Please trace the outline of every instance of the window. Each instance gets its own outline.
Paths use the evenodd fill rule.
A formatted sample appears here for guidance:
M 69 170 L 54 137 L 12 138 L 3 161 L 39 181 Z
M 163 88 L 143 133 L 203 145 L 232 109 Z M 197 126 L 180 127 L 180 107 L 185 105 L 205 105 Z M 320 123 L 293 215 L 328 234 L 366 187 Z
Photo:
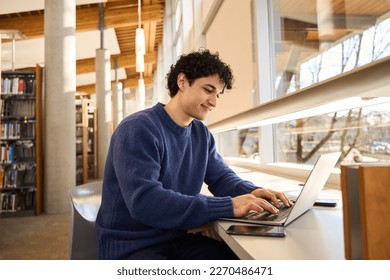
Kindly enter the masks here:
M 271 11 L 273 11 L 271 17 L 273 21 L 270 25 L 273 27 L 273 46 L 275 54 L 275 88 L 276 96 L 281 96 L 309 86 L 353 69 L 380 59 L 390 55 L 390 2 L 383 0 L 376 1 L 374 6 L 369 1 L 359 0 L 346 0 L 342 1 L 322 0 L 315 1 L 305 0 L 278 0 L 272 1 Z
M 374 161 L 390 161 L 390 99 L 388 90 L 379 91 L 375 95 L 370 92 L 379 88 L 378 81 L 389 75 L 384 72 L 367 80 L 365 92 L 355 93 L 353 82 L 380 67 L 367 67 L 371 65 L 389 64 L 390 50 L 390 2 L 383 0 L 375 1 L 376 5 L 364 0 L 346 0 L 342 1 L 324 0 L 311 1 L 307 0 L 253 0 L 256 5 L 254 16 L 256 26 L 259 81 L 259 106 L 251 111 L 227 120 L 209 128 L 215 133 L 221 154 L 225 157 L 236 157 L 253 159 L 257 162 L 283 162 L 312 164 L 319 154 L 334 151 L 342 151 L 342 163 L 350 163 Z M 332 89 L 333 83 L 340 94 L 335 94 Z M 355 74 L 356 78 L 347 79 Z M 356 101 L 361 105 L 352 105 Z
M 278 160 L 284 162 L 313 163 L 319 154 L 336 151 L 342 151 L 343 164 L 350 164 L 377 161 L 390 161 L 390 118 L 389 105 L 388 101 L 387 103 L 328 114 L 320 115 L 287 122 L 283 122 L 276 125 Z

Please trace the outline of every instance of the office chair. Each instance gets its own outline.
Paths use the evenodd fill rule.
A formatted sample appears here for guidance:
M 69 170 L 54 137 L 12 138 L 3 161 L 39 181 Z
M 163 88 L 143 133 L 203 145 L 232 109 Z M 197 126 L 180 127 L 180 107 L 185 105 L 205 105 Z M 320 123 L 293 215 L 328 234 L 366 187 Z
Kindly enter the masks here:
M 69 249 L 69 259 L 78 260 L 89 260 L 98 259 L 98 242 L 95 229 L 95 223 L 98 211 L 101 203 L 102 187 L 102 180 L 72 187 L 70 193 L 70 198 L 72 206 L 72 210 L 71 227 Z

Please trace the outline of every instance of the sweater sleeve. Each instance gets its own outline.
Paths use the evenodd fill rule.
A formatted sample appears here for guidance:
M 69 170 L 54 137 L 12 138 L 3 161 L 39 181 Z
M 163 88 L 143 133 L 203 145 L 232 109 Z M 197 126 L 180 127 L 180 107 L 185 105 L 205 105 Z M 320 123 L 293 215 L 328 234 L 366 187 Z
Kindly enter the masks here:
M 207 184 L 210 191 L 212 193 L 216 196 L 229 196 L 233 197 L 249 193 L 255 189 L 260 187 L 255 185 L 251 182 L 241 178 L 224 162 L 222 158 L 216 150 L 215 141 L 211 133 L 209 131 L 209 157 L 206 177 L 205 182 Z
M 112 154 L 116 176 L 118 180 L 123 198 L 131 216 L 136 220 L 144 224 L 155 227 L 169 229 L 186 229 L 196 227 L 216 219 L 224 217 L 233 217 L 232 201 L 230 197 L 211 197 L 199 194 L 194 196 L 186 195 L 173 191 L 171 186 L 163 185 L 160 176 L 160 166 L 164 152 L 161 146 L 162 139 L 153 124 L 144 120 L 136 120 L 121 125 L 116 131 L 112 150 Z

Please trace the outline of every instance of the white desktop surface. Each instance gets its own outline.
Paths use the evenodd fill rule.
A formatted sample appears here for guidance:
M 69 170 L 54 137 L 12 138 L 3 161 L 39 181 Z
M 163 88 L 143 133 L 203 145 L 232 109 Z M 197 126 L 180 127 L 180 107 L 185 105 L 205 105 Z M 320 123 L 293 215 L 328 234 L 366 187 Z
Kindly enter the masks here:
M 286 237 L 270 237 L 248 236 L 232 235 L 226 234 L 227 228 L 233 224 L 241 224 L 228 221 L 217 221 L 213 223 L 213 228 L 235 253 L 242 259 L 289 260 L 334 260 L 345 259 L 344 252 L 342 205 L 341 192 L 333 189 L 324 189 L 319 196 L 321 198 L 332 198 L 337 199 L 337 207 L 314 207 L 301 216 L 286 227 Z M 282 191 L 291 194 L 297 194 L 300 188 L 297 181 L 286 179 L 271 175 L 255 172 L 244 172 L 239 174 L 242 178 L 264 187 Z

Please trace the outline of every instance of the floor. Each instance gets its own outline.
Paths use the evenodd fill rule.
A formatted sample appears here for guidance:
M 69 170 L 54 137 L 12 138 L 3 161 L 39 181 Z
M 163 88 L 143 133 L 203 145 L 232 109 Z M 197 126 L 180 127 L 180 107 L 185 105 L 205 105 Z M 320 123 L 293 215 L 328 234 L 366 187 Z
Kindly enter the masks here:
M 68 259 L 68 247 L 70 228 L 71 214 L 64 214 L 54 215 L 42 214 L 38 216 L 26 217 L 4 218 L 0 218 L 0 260 L 63 260 Z

